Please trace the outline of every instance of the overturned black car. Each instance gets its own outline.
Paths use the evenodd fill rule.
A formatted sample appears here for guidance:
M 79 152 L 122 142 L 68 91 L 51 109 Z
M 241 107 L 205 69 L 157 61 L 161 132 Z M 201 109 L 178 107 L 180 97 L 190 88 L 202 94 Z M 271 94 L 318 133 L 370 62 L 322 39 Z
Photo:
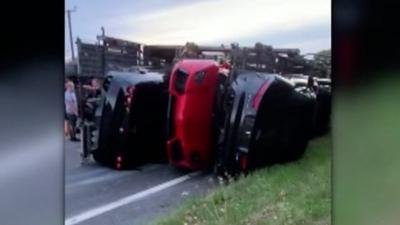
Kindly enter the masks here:
M 83 139 L 83 151 L 87 154 L 92 154 L 94 159 L 101 164 L 114 168 L 119 169 L 131 168 L 146 162 L 161 160 L 166 158 L 165 144 L 166 140 L 165 128 L 168 93 L 163 80 L 163 74 L 152 72 L 139 71 L 135 72 L 120 72 L 110 71 L 103 84 L 102 95 L 99 101 L 99 106 L 94 113 L 95 116 L 89 117 L 85 122 L 82 133 Z
M 332 101 L 331 80 L 328 78 L 320 78 L 305 76 L 293 78 L 289 79 L 293 84 L 298 92 L 305 93 L 311 93 L 315 95 L 316 99 L 315 111 L 314 115 L 313 126 L 313 136 L 319 136 L 324 134 L 328 132 L 330 128 L 331 108 Z
M 315 94 L 311 91 L 297 91 L 292 83 L 279 75 L 261 73 L 250 71 L 233 71 L 231 79 L 227 86 L 223 99 L 222 109 L 225 117 L 224 122 L 220 129 L 217 147 L 215 169 L 217 174 L 235 174 L 239 172 L 245 172 L 262 166 L 289 161 L 299 158 L 304 152 L 313 132 L 316 100 Z

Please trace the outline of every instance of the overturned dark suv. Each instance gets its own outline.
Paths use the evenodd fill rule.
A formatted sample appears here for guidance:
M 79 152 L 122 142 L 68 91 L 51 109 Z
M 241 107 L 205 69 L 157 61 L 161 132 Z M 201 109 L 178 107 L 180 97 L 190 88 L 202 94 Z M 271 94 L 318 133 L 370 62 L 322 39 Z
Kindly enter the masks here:
M 165 131 L 165 118 L 167 106 L 168 95 L 163 79 L 163 74 L 152 72 L 139 71 L 135 72 L 112 72 L 108 73 L 103 85 L 102 95 L 99 106 L 96 110 L 95 115 L 91 121 L 86 121 L 83 131 L 83 145 L 84 151 L 91 153 L 96 161 L 102 164 L 116 169 L 131 168 L 146 162 L 163 159 L 165 158 L 165 144 L 166 140 Z
M 315 95 L 311 92 L 305 94 L 295 90 L 294 85 L 288 80 L 277 74 L 260 73 L 252 71 L 240 70 L 233 72 L 222 101 L 225 121 L 221 128 L 217 148 L 215 169 L 218 174 L 232 174 L 248 171 L 266 165 L 288 161 L 299 158 L 305 150 L 308 142 L 312 135 L 313 123 L 315 112 Z

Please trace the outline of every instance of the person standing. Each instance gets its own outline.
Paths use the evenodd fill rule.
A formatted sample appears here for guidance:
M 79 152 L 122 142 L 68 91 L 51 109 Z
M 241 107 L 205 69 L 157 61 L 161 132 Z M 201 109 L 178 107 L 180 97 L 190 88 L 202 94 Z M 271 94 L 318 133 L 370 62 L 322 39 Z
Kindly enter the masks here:
M 95 111 L 99 104 L 99 99 L 101 95 L 101 89 L 100 82 L 97 78 L 93 78 L 90 85 L 84 85 L 82 86 L 86 93 L 84 99 L 82 114 L 83 118 L 87 119 L 91 118 L 93 119 L 95 115 Z
M 101 93 L 100 81 L 96 78 L 93 78 L 90 85 L 83 85 L 82 87 L 89 92 L 88 94 L 88 98 L 94 98 L 99 97 L 99 96 Z
M 71 81 L 67 81 L 66 84 L 66 89 L 64 94 L 65 102 L 65 110 L 66 114 L 70 127 L 70 140 L 73 141 L 80 141 L 76 136 L 76 124 L 78 117 L 78 105 L 76 96 L 75 92 L 74 83 Z

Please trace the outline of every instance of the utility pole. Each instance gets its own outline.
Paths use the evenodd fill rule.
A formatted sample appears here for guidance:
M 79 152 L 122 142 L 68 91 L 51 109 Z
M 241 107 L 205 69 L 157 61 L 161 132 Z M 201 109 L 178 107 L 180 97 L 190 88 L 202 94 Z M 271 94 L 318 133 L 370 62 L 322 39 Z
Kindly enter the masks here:
M 75 12 L 76 10 L 76 6 L 74 6 L 74 8 L 72 10 L 70 9 L 67 10 L 67 14 L 68 18 L 69 29 L 70 43 L 71 47 L 72 61 L 75 62 L 74 48 L 73 43 L 72 31 L 71 18 L 71 12 Z
M 96 38 L 97 36 L 98 43 L 101 47 L 101 68 L 102 72 L 101 72 L 103 77 L 105 77 L 106 71 L 106 58 L 105 56 L 106 52 L 106 48 L 105 37 L 106 39 L 105 33 L 105 29 L 103 26 L 99 29 L 101 29 L 101 35 L 97 35 Z
M 102 41 L 102 70 L 103 74 L 102 74 L 104 78 L 106 75 L 106 56 L 105 58 L 106 51 L 105 34 L 105 30 L 103 26 L 101 28 L 102 33 L 101 37 Z

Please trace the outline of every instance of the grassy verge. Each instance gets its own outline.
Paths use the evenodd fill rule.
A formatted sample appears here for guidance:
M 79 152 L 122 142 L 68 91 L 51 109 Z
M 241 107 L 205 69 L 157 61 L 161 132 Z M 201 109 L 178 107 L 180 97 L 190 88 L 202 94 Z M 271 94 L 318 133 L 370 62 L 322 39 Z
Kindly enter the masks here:
M 282 165 L 277 165 L 267 168 L 261 169 L 226 186 L 222 186 L 209 193 L 205 198 L 189 200 L 170 215 L 155 222 L 156 225 L 205 225 L 212 224 L 231 225 L 286 224 L 321 224 L 330 224 L 331 219 L 331 150 L 332 146 L 330 135 L 312 141 L 302 159 L 295 162 Z
M 358 224 L 369 225 L 382 224 L 386 225 L 393 224 L 399 224 L 400 206 L 400 178 L 399 174 L 400 144 L 400 70 L 391 77 L 384 73 L 375 73 L 375 79 L 350 89 L 337 91 L 334 100 L 333 122 L 334 130 L 334 145 L 335 149 L 334 160 L 334 187 L 335 193 L 334 200 L 335 224 L 350 225 Z

